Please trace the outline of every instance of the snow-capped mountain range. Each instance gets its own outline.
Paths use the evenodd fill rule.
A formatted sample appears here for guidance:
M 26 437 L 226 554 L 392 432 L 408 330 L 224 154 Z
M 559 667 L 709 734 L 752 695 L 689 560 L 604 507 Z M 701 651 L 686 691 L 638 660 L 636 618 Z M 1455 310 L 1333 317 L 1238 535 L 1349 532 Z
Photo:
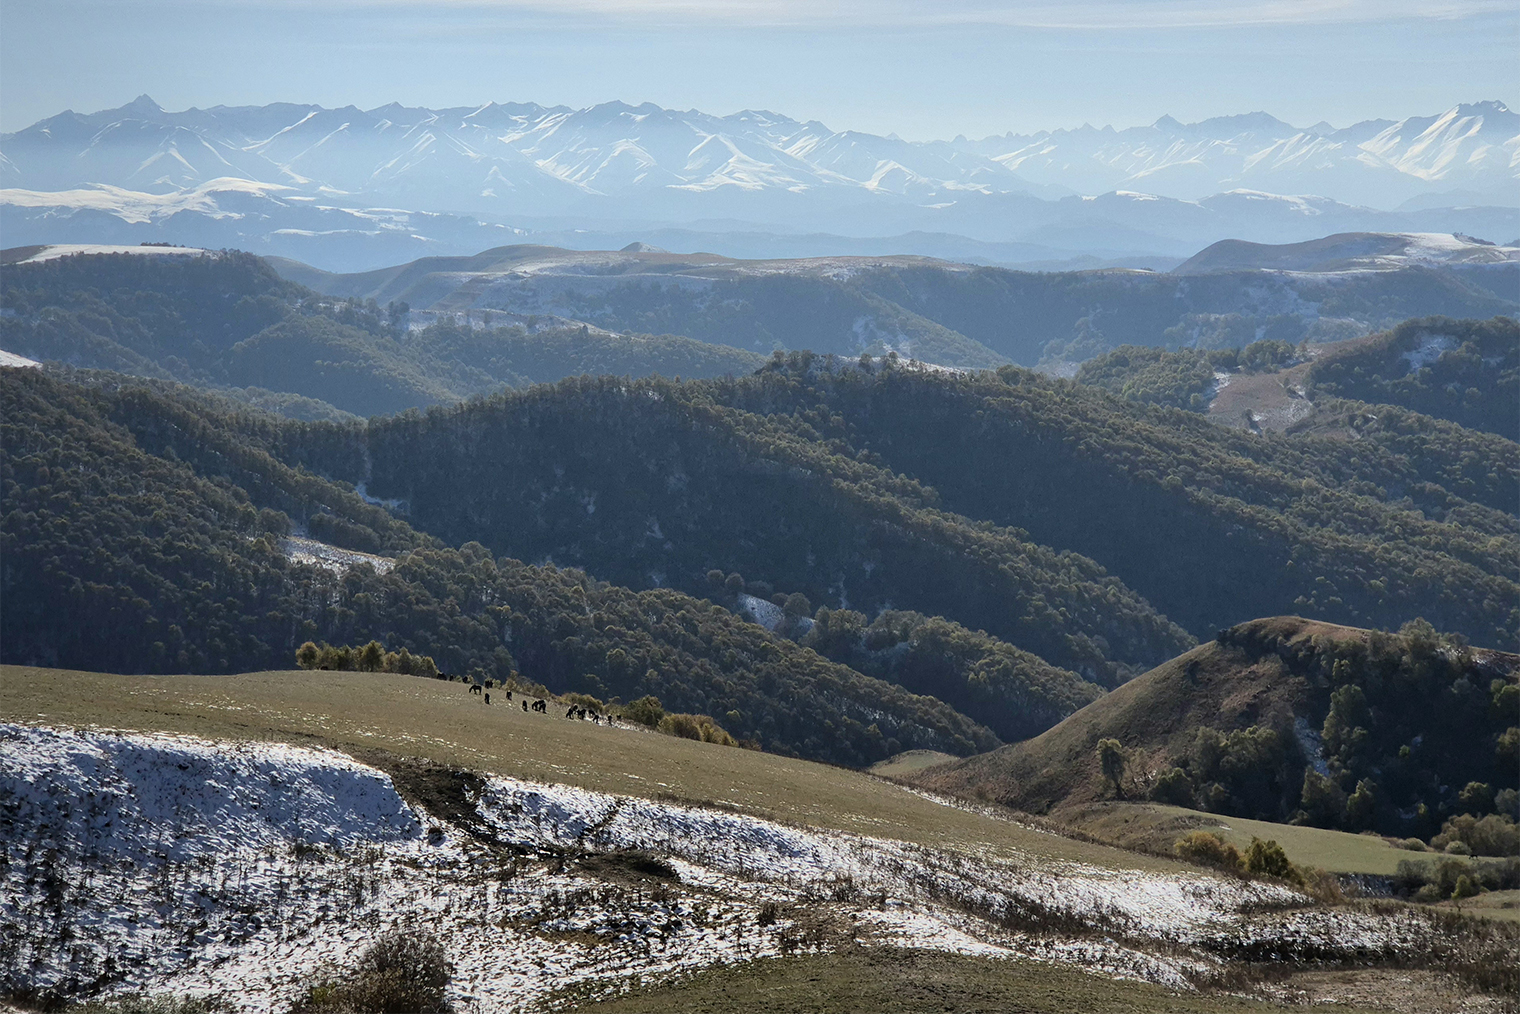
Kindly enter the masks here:
M 168 112 L 144 95 L 124 107 L 87 115 L 66 112 L 0 138 L 0 177 L 7 187 L 54 192 L 99 183 L 145 192 L 192 188 L 223 176 L 362 198 L 368 202 L 427 199 L 426 210 L 543 212 L 590 198 L 670 191 L 686 196 L 720 192 L 857 193 L 952 201 L 960 194 L 1029 194 L 1045 197 L 1131 190 L 1189 201 L 1235 189 L 1318 196 L 1383 209 L 1432 193 L 1455 190 L 1488 203 L 1520 204 L 1520 116 L 1498 101 L 1458 106 L 1437 116 L 1365 121 L 1345 128 L 1292 126 L 1262 112 L 1187 124 L 1165 116 L 1151 125 L 1116 131 L 1109 127 L 920 143 L 827 127 L 750 109 L 727 116 L 611 102 L 579 110 L 526 103 L 434 110 L 390 105 L 368 110 L 288 104 Z
M 1166 116 L 1147 127 L 1068 130 L 926 143 L 832 129 L 763 110 L 724 116 L 612 102 L 583 109 L 522 103 L 436 110 L 389 105 L 370 110 L 293 104 L 166 111 L 145 95 L 120 108 L 86 115 L 66 112 L 0 138 L 0 212 L 9 235 L 5 243 L 151 240 L 232 245 L 311 258 L 306 248 L 344 249 L 350 270 L 373 250 L 379 263 L 430 252 L 470 252 L 519 238 L 524 230 L 625 227 L 883 237 L 923 231 L 1024 248 L 980 257 L 1006 262 L 1086 255 L 1113 258 L 1142 254 L 1181 258 L 1220 238 L 1291 243 L 1338 231 L 1465 231 L 1503 243 L 1520 229 L 1520 117 L 1498 101 L 1461 105 L 1438 116 L 1299 129 L 1260 112 L 1184 125 Z

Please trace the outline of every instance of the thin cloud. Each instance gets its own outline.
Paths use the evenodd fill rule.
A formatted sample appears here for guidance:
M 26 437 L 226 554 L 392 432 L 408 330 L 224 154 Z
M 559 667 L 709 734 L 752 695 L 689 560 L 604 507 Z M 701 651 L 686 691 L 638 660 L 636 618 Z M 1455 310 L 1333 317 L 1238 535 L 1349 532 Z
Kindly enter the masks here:
M 900 29 L 985 26 L 990 27 L 1072 29 L 1174 29 L 1266 25 L 1371 23 L 1430 19 L 1453 20 L 1515 12 L 1512 0 L 1204 0 L 1033 0 L 1006 2 L 991 0 L 941 0 L 932 4 L 904 0 L 423 0 L 338 0 L 359 6 L 425 9 L 452 8 L 641 23 L 649 25 L 694 24 L 764 27 L 814 27 Z

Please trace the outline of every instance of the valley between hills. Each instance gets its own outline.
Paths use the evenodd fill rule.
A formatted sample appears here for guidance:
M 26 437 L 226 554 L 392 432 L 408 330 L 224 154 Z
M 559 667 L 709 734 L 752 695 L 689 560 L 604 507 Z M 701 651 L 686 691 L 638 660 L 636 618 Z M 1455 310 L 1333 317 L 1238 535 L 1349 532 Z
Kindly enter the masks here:
M 408 968 L 408 1004 L 461 1011 L 838 1010 L 1262 1010 L 1327 1003 L 1364 1011 L 1503 1011 L 1520 998 L 1520 414 L 1520 342 L 1511 247 L 1402 235 L 1269 248 L 1216 244 L 1175 271 L 1020 272 L 904 257 L 750 262 L 641 249 L 595 253 L 515 246 L 348 276 L 228 250 L 29 247 L 0 256 L 0 881 L 0 989 L 17 1009 L 69 1009 L 143 991 L 175 997 L 172 1012 L 364 1010 Z

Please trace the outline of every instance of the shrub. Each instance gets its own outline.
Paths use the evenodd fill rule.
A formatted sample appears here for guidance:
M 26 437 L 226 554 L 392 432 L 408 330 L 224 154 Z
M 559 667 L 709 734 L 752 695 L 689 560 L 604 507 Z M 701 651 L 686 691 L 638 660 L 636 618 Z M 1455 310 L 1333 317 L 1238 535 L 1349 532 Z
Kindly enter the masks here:
M 1284 850 L 1275 840 L 1264 841 L 1253 836 L 1245 856 L 1245 870 L 1252 875 L 1266 876 L 1295 881 L 1301 880 L 1296 869 L 1288 859 Z
M 1104 738 L 1097 745 L 1097 754 L 1100 766 L 1105 777 L 1113 786 L 1114 794 L 1119 798 L 1123 799 L 1123 779 L 1127 758 L 1123 745 L 1116 739 Z
M 1464 813 L 1479 815 L 1491 812 L 1494 807 L 1494 790 L 1490 784 L 1471 781 L 1458 794 L 1459 805 L 1463 808 Z
M 676 713 L 664 716 L 658 723 L 659 731 L 677 737 L 728 746 L 739 746 L 738 741 L 714 721 L 710 716 Z
M 363 952 L 353 970 L 335 978 L 322 979 L 309 987 L 306 995 L 293 1006 L 292 1014 L 443 1014 L 451 1010 L 444 994 L 453 970 L 441 941 L 432 933 L 412 922 L 391 928 Z
M 1151 790 L 1151 798 L 1156 801 L 1181 806 L 1190 806 L 1193 801 L 1193 788 L 1191 780 L 1183 769 L 1174 766 L 1164 772 L 1158 777 Z
M 298 648 L 295 656 L 298 666 L 306 670 L 320 669 L 324 670 L 386 672 L 437 678 L 439 671 L 433 657 L 424 655 L 413 655 L 404 647 L 398 652 L 386 652 L 380 642 L 372 641 L 358 649 L 348 646 L 335 646 L 307 641 Z
M 569 705 L 584 708 L 591 712 L 600 713 L 606 709 L 603 701 L 596 697 L 585 693 L 572 692 L 561 695 L 562 701 Z
M 1173 849 L 1180 857 L 1189 861 L 1237 872 L 1242 871 L 1244 860 L 1236 846 L 1225 841 L 1212 832 L 1194 831 L 1176 841 Z
M 1470 874 L 1464 873 L 1458 876 L 1451 895 L 1452 898 L 1458 900 L 1474 896 L 1480 893 L 1481 889 Z
M 623 717 L 627 719 L 653 728 L 658 727 L 665 716 L 665 712 L 658 698 L 652 695 L 646 695 L 625 706 L 623 710 Z
M 1463 814 L 1447 820 L 1440 833 L 1430 840 L 1432 848 L 1454 854 L 1465 854 L 1485 856 L 1520 856 L 1520 828 L 1508 814 L 1490 814 L 1481 818 Z

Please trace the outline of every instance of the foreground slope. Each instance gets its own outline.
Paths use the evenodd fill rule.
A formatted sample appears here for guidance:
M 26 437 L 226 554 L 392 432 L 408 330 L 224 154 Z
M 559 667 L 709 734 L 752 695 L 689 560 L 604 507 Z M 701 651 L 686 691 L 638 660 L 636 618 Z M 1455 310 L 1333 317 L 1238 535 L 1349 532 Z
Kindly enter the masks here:
M 0 797 L 21 835 L 7 839 L 6 990 L 38 1003 L 141 988 L 225 995 L 238 1010 L 280 1007 L 300 996 L 324 963 L 352 964 L 355 941 L 395 927 L 434 926 L 454 968 L 448 998 L 489 1012 L 545 1002 L 552 1008 L 625 992 L 630 972 L 656 984 L 710 966 L 731 966 L 764 977 L 776 956 L 881 953 L 884 960 L 933 961 L 936 951 L 976 958 L 1037 958 L 1106 1009 L 1118 995 L 1070 970 L 1145 980 L 1185 994 L 1241 991 L 1257 954 L 1286 971 L 1306 959 L 1354 963 L 1372 972 L 1407 965 L 1450 970 L 1463 991 L 1513 990 L 1514 934 L 1498 927 L 1445 923 L 1419 910 L 1319 906 L 1282 884 L 1245 882 L 1039 832 L 988 814 L 960 810 L 862 774 L 643 733 L 484 706 L 456 685 L 399 677 L 284 672 L 227 677 L 131 677 L 6 668 L 0 693 Z M 966 969 L 979 978 L 999 974 L 973 960 Z M 22 846 L 35 837 L 54 844 L 48 852 Z M 101 719 L 135 733 L 89 728 Z M 690 797 L 723 785 L 717 800 Z M 230 799 L 214 786 L 239 785 Z
M 1519 755 L 1520 656 L 1444 642 L 1426 625 L 1413 625 L 1398 636 L 1281 616 L 1240 625 L 1115 690 L 1036 738 L 907 777 L 928 788 L 992 800 L 1032 812 L 1045 812 L 1113 798 L 1152 798 L 1241 816 L 1428 837 L 1453 815 L 1515 814 Z M 1098 746 L 1115 739 L 1127 758 L 1117 784 L 1100 762 Z

